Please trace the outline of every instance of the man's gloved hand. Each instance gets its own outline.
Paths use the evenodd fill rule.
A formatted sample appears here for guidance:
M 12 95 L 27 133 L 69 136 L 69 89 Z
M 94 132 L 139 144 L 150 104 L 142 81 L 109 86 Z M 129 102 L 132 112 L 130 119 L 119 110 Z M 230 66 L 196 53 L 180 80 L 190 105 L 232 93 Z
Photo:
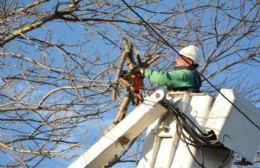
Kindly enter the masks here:
M 134 101 L 136 105 L 137 103 L 137 105 L 143 102 L 144 101 L 143 97 L 141 93 L 134 93 Z
M 137 105 L 143 102 L 144 100 L 142 94 L 140 93 L 140 89 L 142 89 L 144 84 L 143 80 L 144 78 L 144 69 L 142 68 L 136 67 L 131 71 L 132 77 L 133 80 L 134 78 L 134 81 L 131 87 L 131 89 L 133 92 L 134 103 Z
M 131 101 L 134 102 L 132 103 L 137 105 L 143 102 L 144 100 L 142 94 L 141 95 L 140 91 L 143 87 L 144 83 L 143 78 L 144 80 L 144 75 L 142 74 L 144 71 L 144 69 L 142 68 L 136 67 L 132 69 L 131 72 L 126 75 L 122 75 L 121 78 L 121 82 L 122 80 L 123 85 L 125 85 L 125 87 L 129 87 L 131 92 Z
M 135 67 L 131 72 L 131 77 L 132 81 L 131 90 L 135 93 L 139 93 L 140 89 L 142 89 L 144 84 L 143 79 L 144 79 L 144 75 L 142 75 L 139 67 Z

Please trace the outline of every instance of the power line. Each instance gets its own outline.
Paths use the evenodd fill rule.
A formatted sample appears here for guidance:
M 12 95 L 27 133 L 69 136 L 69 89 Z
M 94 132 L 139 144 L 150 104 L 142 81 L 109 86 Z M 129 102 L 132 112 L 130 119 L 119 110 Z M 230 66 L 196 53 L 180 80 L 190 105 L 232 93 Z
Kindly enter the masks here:
M 147 22 L 143 19 L 143 17 L 138 14 L 125 0 L 121 0 L 127 7 L 147 25 L 161 40 L 165 43 L 175 52 L 181 57 L 184 58 L 166 39 L 162 36 Z M 195 68 L 195 71 L 200 74 L 200 75 L 204 80 L 208 82 L 210 86 L 211 86 L 222 96 L 236 109 L 249 121 L 259 130 L 260 130 L 260 127 L 253 122 L 245 113 L 241 110 L 232 102 L 215 86 L 202 74 Z M 187 62 L 185 58 L 184 60 Z M 156 38 L 155 36 L 152 37 Z M 156 40 L 158 40 L 157 38 Z

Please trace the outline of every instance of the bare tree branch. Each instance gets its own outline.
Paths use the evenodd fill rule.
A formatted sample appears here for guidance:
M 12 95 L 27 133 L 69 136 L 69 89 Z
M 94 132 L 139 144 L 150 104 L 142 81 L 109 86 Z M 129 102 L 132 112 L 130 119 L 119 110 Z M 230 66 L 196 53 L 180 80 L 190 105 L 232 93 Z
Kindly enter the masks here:
M 106 128 L 121 121 L 129 109 L 134 108 L 130 101 L 129 93 L 124 90 L 119 77 L 123 69 L 130 71 L 138 65 L 133 54 L 135 49 L 139 50 L 142 56 L 139 61 L 155 69 L 172 70 L 177 55 L 119 0 L 109 1 L 91 1 L 71 0 L 57 1 L 39 0 L 27 2 L 18 0 L 0 1 L 0 131 L 1 142 L 0 147 L 0 167 L 40 167 L 51 161 L 58 166 L 71 162 L 101 136 Z M 174 1 L 170 3 L 158 0 L 140 1 L 133 0 L 129 4 L 161 35 L 177 50 L 189 44 L 197 45 L 201 49 L 204 61 L 199 71 L 219 88 L 232 88 L 252 103 L 259 107 L 259 79 L 255 77 L 258 73 L 259 61 L 259 2 L 239 0 L 237 2 L 220 0 L 216 1 Z M 115 158 L 114 163 L 135 160 L 140 152 L 140 148 L 132 156 L 118 155 L 121 159 Z M 202 90 L 214 96 L 217 92 L 204 81 Z M 144 91 L 148 94 L 159 87 L 146 81 Z M 120 97 L 115 95 L 125 95 Z

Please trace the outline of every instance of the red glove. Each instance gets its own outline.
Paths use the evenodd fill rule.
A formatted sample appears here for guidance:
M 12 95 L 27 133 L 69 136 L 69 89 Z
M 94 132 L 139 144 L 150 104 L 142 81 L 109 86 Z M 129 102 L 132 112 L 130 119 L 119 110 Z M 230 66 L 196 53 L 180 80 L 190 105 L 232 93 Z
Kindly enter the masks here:
M 136 105 L 137 103 L 137 105 L 143 102 L 144 100 L 142 94 L 138 93 L 134 93 L 134 101 Z
M 132 74 L 131 77 L 133 81 L 131 88 L 132 91 L 135 92 L 135 93 L 140 91 L 141 88 L 142 90 L 144 83 L 143 81 L 144 77 L 144 76 L 140 74 Z

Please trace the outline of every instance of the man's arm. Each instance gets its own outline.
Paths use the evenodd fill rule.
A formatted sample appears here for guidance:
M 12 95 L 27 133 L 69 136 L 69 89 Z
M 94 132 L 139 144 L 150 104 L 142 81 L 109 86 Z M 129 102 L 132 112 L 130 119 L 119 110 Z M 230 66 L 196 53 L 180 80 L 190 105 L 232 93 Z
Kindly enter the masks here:
M 167 86 L 168 88 L 185 87 L 190 87 L 194 86 L 194 76 L 191 72 L 187 70 L 183 70 L 173 71 L 167 72 L 159 70 L 145 69 L 144 71 L 140 70 L 145 76 L 147 79 L 153 83 L 157 83 L 160 86 Z

